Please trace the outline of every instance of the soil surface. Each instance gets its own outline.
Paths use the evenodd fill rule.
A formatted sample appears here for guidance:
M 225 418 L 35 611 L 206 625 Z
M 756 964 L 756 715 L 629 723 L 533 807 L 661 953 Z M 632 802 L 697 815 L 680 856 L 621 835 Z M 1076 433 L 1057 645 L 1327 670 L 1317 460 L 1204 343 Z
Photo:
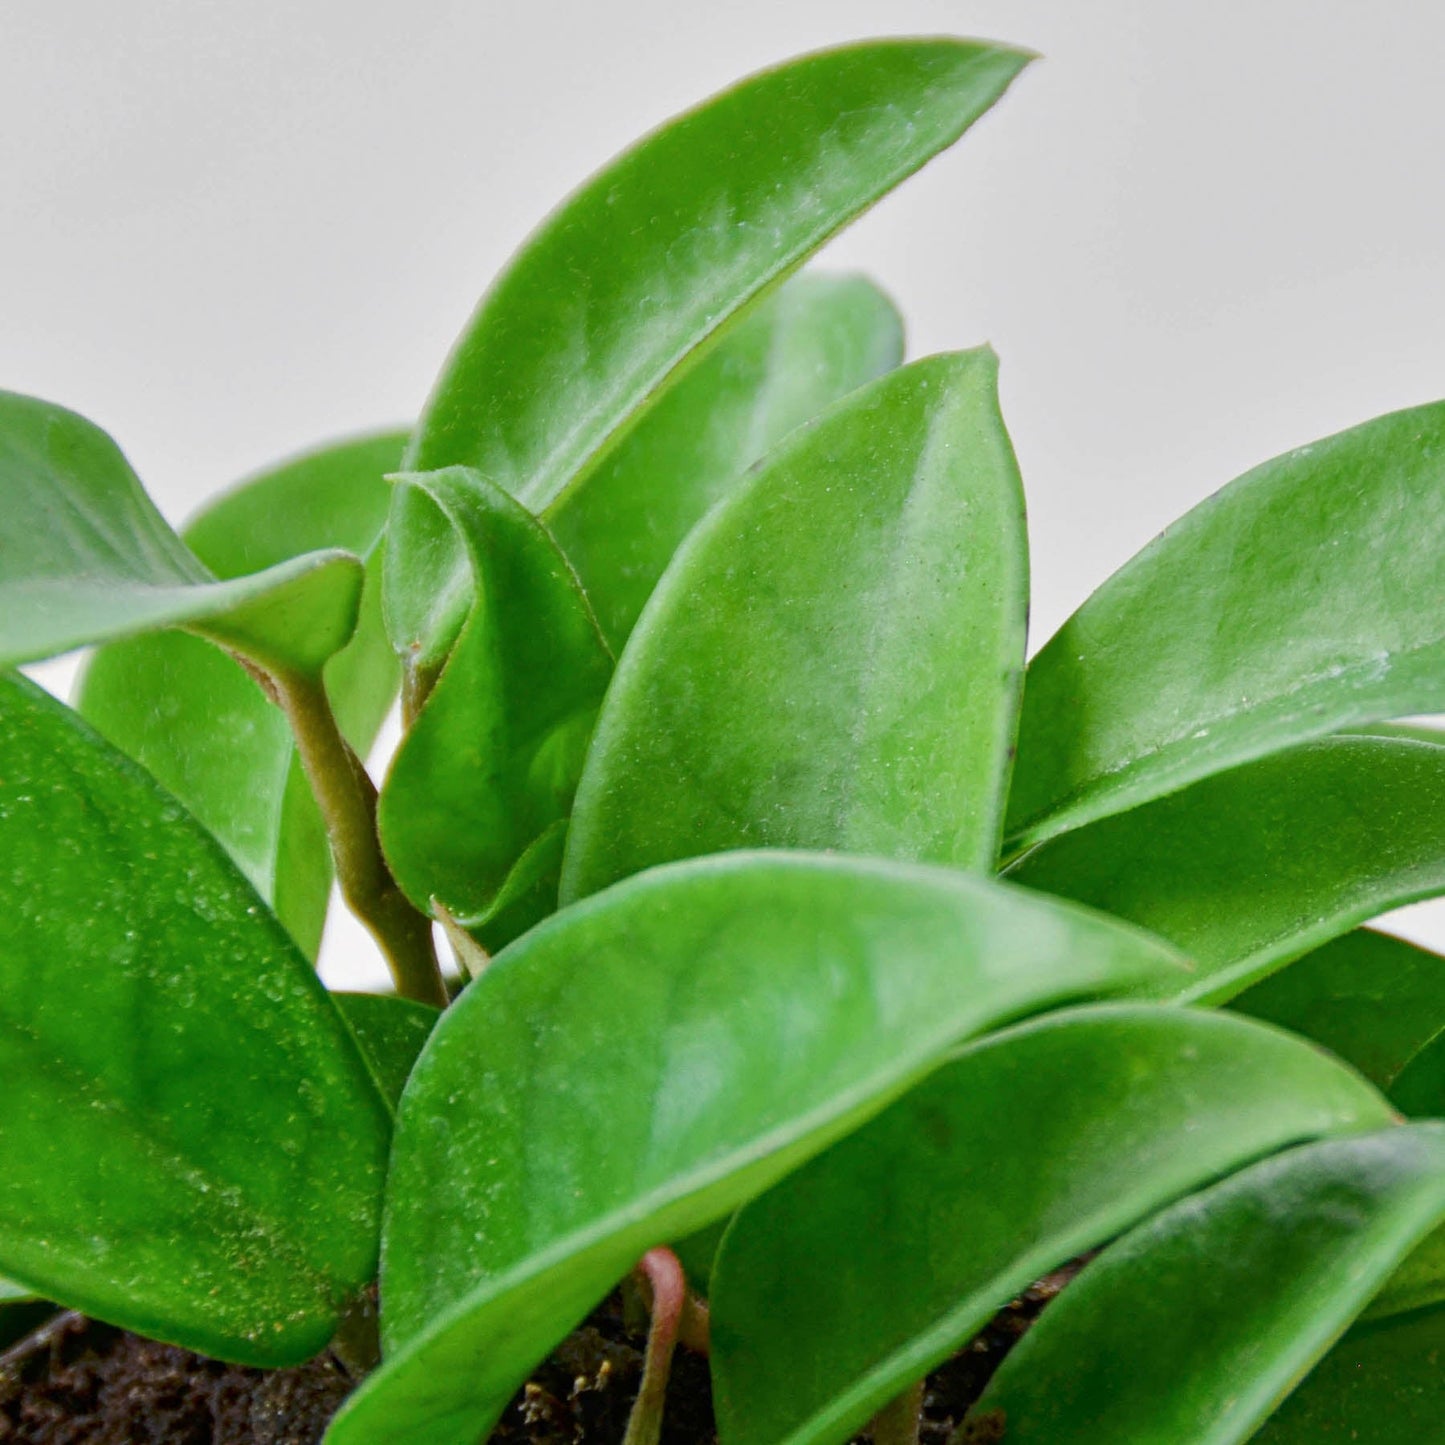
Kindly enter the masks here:
M 316 1445 L 330 1418 L 356 1381 L 327 1353 L 293 1370 L 265 1371 L 220 1363 L 71 1314 L 62 1314 L 0 1355 L 0 1445 Z M 493 1445 L 620 1445 L 642 1369 L 645 1323 L 628 1317 L 618 1293 L 608 1300 L 544 1362 L 514 1398 L 492 1437 Z M 919 1445 L 990 1445 L 1007 1440 L 1005 1421 L 979 1419 L 954 1437 L 964 1416 L 1006 1354 L 1079 1267 L 1070 1265 L 1036 1284 L 1008 1306 L 971 1343 L 928 1377 Z M 680 1347 L 675 1354 L 662 1433 L 662 1445 L 715 1445 L 708 1367 L 705 1358 Z

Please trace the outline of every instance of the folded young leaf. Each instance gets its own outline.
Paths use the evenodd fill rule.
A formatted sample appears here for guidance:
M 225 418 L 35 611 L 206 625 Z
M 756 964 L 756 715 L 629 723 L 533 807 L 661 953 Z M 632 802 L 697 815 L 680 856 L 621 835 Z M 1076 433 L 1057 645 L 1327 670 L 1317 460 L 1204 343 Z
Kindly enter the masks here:
M 1445 709 L 1445 613 L 1439 605 L 1445 538 L 1445 402 L 1384 417 L 1263 464 L 1188 513 L 1100 588 L 1032 661 L 1028 675 L 1007 831 L 1015 850 L 1174 791 L 1198 779 L 1349 726 Z
M 1445 1307 L 1354 1328 L 1320 1361 L 1253 1438 L 1257 1445 L 1316 1445 L 1336 1441 L 1357 1445 L 1425 1445 L 1441 1437 L 1441 1363 L 1445 1358 Z
M 201 639 L 172 630 L 112 643 L 97 650 L 81 675 L 76 706 L 110 741 L 139 761 L 218 838 L 310 958 L 320 946 L 333 870 L 324 828 L 283 716 L 235 659 Z M 359 755 L 366 756 L 396 692 L 400 672 L 381 623 L 378 542 L 391 495 L 383 477 L 397 466 L 407 435 L 393 433 L 336 442 L 249 479 L 208 507 L 181 532 L 185 542 L 216 576 L 227 580 L 270 567 L 309 550 L 335 546 L 370 557 L 355 635 L 325 666 L 326 688 L 343 733 Z
M 651 592 L 679 544 L 710 507 L 735 488 L 748 468 L 788 433 L 849 392 L 898 366 L 903 356 L 902 320 L 886 297 L 864 277 L 803 274 L 791 280 L 728 333 L 690 372 L 665 391 L 640 424 L 606 455 L 582 485 L 564 494 L 543 516 L 578 573 L 613 653 L 619 652 Z
M 361 562 L 336 548 L 310 553 L 248 576 L 218 582 L 159 516 L 118 447 L 104 432 L 74 413 L 32 398 L 0 392 L 0 656 L 0 668 L 12 667 L 93 643 L 172 626 L 186 626 L 264 665 L 314 673 L 347 642 L 354 628 L 362 583 Z
M 332 995 L 333 1001 L 355 1036 L 382 1094 L 393 1107 L 397 1103 L 417 1057 L 440 1016 L 434 1007 L 396 996 L 340 992 Z
M 852 395 L 785 443 L 690 535 L 661 582 L 619 662 L 583 772 L 563 865 L 562 898 L 572 900 L 654 864 L 732 848 L 811 847 L 992 870 L 996 858 L 1025 645 L 1028 556 L 1017 467 L 996 405 L 996 359 L 987 349 L 914 362 Z
M 1090 913 L 957 871 L 782 852 L 724 855 L 651 871 L 550 919 L 496 959 L 443 1018 L 420 1058 L 402 1101 L 389 1183 L 382 1277 L 384 1364 L 335 1420 L 332 1445 L 428 1440 L 429 1445 L 469 1445 L 485 1433 L 525 1375 L 649 1247 L 707 1225 L 881 1109 L 926 1073 L 955 1042 L 1031 1012 L 1079 998 L 1175 990 L 1179 966 L 1159 942 Z
M 1006 1426 L 1008 1445 L 1069 1445 L 1073 1442 L 1147 1441 L 1165 1445 L 1230 1445 L 1250 1438 L 1285 1395 L 1353 1320 L 1401 1258 L 1445 1215 L 1445 1124 L 1431 1120 L 1356 1138 L 1313 1143 L 1263 1161 L 1157 1215 L 1110 1248 L 1053 1302 L 1006 1359 L 968 1418 L 980 1423 L 994 1416 Z
M 1412 1078 L 1424 1078 L 1425 1058 L 1445 1040 L 1445 959 L 1400 939 L 1362 928 L 1332 941 L 1238 995 L 1230 1008 L 1277 1024 L 1315 1040 L 1355 1066 L 1403 1108 L 1394 1087 L 1408 1072 Z M 1405 1111 L 1426 1116 L 1445 1116 L 1445 1091 L 1432 1099 L 1416 1100 L 1426 1107 Z M 1412 1068 L 1418 1059 L 1422 1071 Z
M 1196 962 L 1200 971 L 1185 995 L 1190 1000 L 1221 1002 L 1292 960 L 1389 909 L 1445 892 L 1445 748 L 1400 738 L 1327 738 L 1202 781 L 1181 792 L 1057 838 L 1035 850 L 1009 872 L 1015 881 L 1100 908 L 1167 937 Z
M 805 260 L 825 240 L 957 138 L 997 100 L 1030 57 L 1004 47 L 946 39 L 875 41 L 808 55 L 755 76 L 664 125 L 593 177 L 542 224 L 491 288 L 454 350 L 422 418 L 407 464 L 419 471 L 460 464 L 473 466 L 538 512 L 586 475 L 735 315 Z M 397 652 L 431 664 L 443 657 L 466 612 L 469 581 L 464 554 L 444 525 L 409 493 L 396 495 L 387 579 L 387 618 Z
M 723 1445 L 844 1445 L 889 1401 L 959 1348 L 1025 1286 L 1185 1193 L 1275 1150 L 1315 1137 L 1384 1127 L 1393 1120 L 1387 1103 L 1358 1076 L 1301 1041 L 1220 1013 L 1124 1005 L 1064 1011 L 972 1045 L 874 1120 L 742 1209 L 726 1235 L 715 1265 L 710 1304 L 714 1404 Z
M 458 533 L 471 561 L 474 598 L 465 628 L 421 712 L 406 731 L 381 791 L 377 820 L 385 853 L 400 886 L 423 912 L 440 903 L 462 926 L 476 929 L 489 947 L 499 947 L 555 907 L 562 837 L 599 705 L 612 673 L 613 661 L 572 570 L 544 528 L 514 499 L 476 472 L 454 468 L 404 477 L 398 486 L 421 493 Z
M 112 749 L 64 707 L 21 678 L 0 679 L 0 1072 L 6 1081 L 0 1130 L 0 1271 L 44 1296 L 137 1331 L 227 1359 L 263 1366 L 296 1363 L 322 1347 L 374 1269 L 390 1119 L 353 1038 L 304 958 L 214 841 L 136 765 Z

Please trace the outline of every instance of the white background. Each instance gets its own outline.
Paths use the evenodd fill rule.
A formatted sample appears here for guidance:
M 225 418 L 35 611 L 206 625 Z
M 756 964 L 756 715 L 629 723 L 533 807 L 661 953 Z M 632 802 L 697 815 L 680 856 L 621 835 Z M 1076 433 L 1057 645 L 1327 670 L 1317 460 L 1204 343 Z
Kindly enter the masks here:
M 1445 7 L 1432 0 L 1210 0 L 999 0 L 781 0 L 453 3 L 0 0 L 0 386 L 42 395 L 88 414 L 118 437 L 168 516 L 179 522 L 208 493 L 275 457 L 341 432 L 410 419 L 484 283 L 546 210 L 600 162 L 666 116 L 749 71 L 804 49 L 870 34 L 948 32 L 1010 40 L 1044 53 L 992 116 L 829 249 L 824 264 L 868 269 L 901 301 L 915 354 L 990 340 L 1003 356 L 1003 399 L 1029 491 L 1037 645 L 1097 583 L 1173 517 L 1252 463 L 1385 410 L 1445 396 Z M 360 935 L 343 928 L 327 944 L 331 971 L 363 956 Z M 1445 945 L 1437 908 L 1412 911 L 1405 930 Z

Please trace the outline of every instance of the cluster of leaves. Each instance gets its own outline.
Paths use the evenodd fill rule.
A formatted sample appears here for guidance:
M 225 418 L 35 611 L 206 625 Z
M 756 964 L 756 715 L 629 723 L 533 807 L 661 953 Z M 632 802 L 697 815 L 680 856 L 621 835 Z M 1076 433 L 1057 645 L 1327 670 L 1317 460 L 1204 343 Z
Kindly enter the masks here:
M 110 439 L 71 412 L 17 395 L 0 398 L 0 666 L 99 642 L 72 712 L 12 671 L 0 681 L 0 1157 L 0 1269 L 26 1292 L 234 1361 L 295 1363 L 346 1329 L 380 1263 L 382 1363 L 332 1424 L 333 1445 L 478 1441 L 528 1372 L 649 1249 L 673 1242 L 709 1295 L 717 1422 L 725 1445 L 845 1442 L 1039 1275 L 1104 1247 L 1007 1360 L 976 1409 L 1015 1442 L 1313 1440 L 1329 1429 L 1394 1443 L 1437 1429 L 1445 1299 L 1445 1063 L 1445 964 L 1359 923 L 1445 888 L 1445 742 L 1386 720 L 1445 708 L 1445 403 L 1387 417 L 1264 464 L 1186 516 L 1092 596 L 1024 672 L 1027 553 L 1021 491 L 986 349 L 902 364 L 899 319 L 867 280 L 790 274 L 833 232 L 965 131 L 1027 61 L 996 45 L 884 41 L 806 57 L 749 81 L 658 131 L 576 193 L 531 239 L 479 307 L 415 431 L 338 444 L 245 484 L 174 535 Z M 328 995 L 313 970 L 334 863 L 343 888 L 394 965 L 398 996 Z M 378 797 L 359 763 L 399 689 L 406 730 Z M 476 976 L 449 1008 L 430 944 L 435 919 Z

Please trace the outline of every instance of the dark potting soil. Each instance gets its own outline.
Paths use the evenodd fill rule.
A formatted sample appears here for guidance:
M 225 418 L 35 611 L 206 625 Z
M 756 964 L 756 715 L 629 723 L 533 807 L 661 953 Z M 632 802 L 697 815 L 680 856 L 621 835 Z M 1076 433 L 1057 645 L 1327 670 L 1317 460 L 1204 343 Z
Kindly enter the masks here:
M 331 1417 L 356 1381 L 327 1353 L 295 1369 L 265 1371 L 220 1363 L 71 1314 L 63 1314 L 0 1355 L 0 1445 L 316 1445 Z M 609 1299 L 545 1361 L 513 1399 L 492 1437 L 493 1445 L 620 1445 L 642 1368 L 645 1323 L 626 1318 L 620 1292 Z M 1008 1351 L 1079 1267 L 1073 1264 L 1039 1282 L 1003 1310 L 971 1343 L 928 1377 L 919 1445 L 945 1445 Z M 674 1357 L 661 1445 L 716 1445 L 707 1361 L 681 1346 Z M 979 1419 L 961 1437 L 969 1445 L 1007 1442 L 1005 1421 Z

